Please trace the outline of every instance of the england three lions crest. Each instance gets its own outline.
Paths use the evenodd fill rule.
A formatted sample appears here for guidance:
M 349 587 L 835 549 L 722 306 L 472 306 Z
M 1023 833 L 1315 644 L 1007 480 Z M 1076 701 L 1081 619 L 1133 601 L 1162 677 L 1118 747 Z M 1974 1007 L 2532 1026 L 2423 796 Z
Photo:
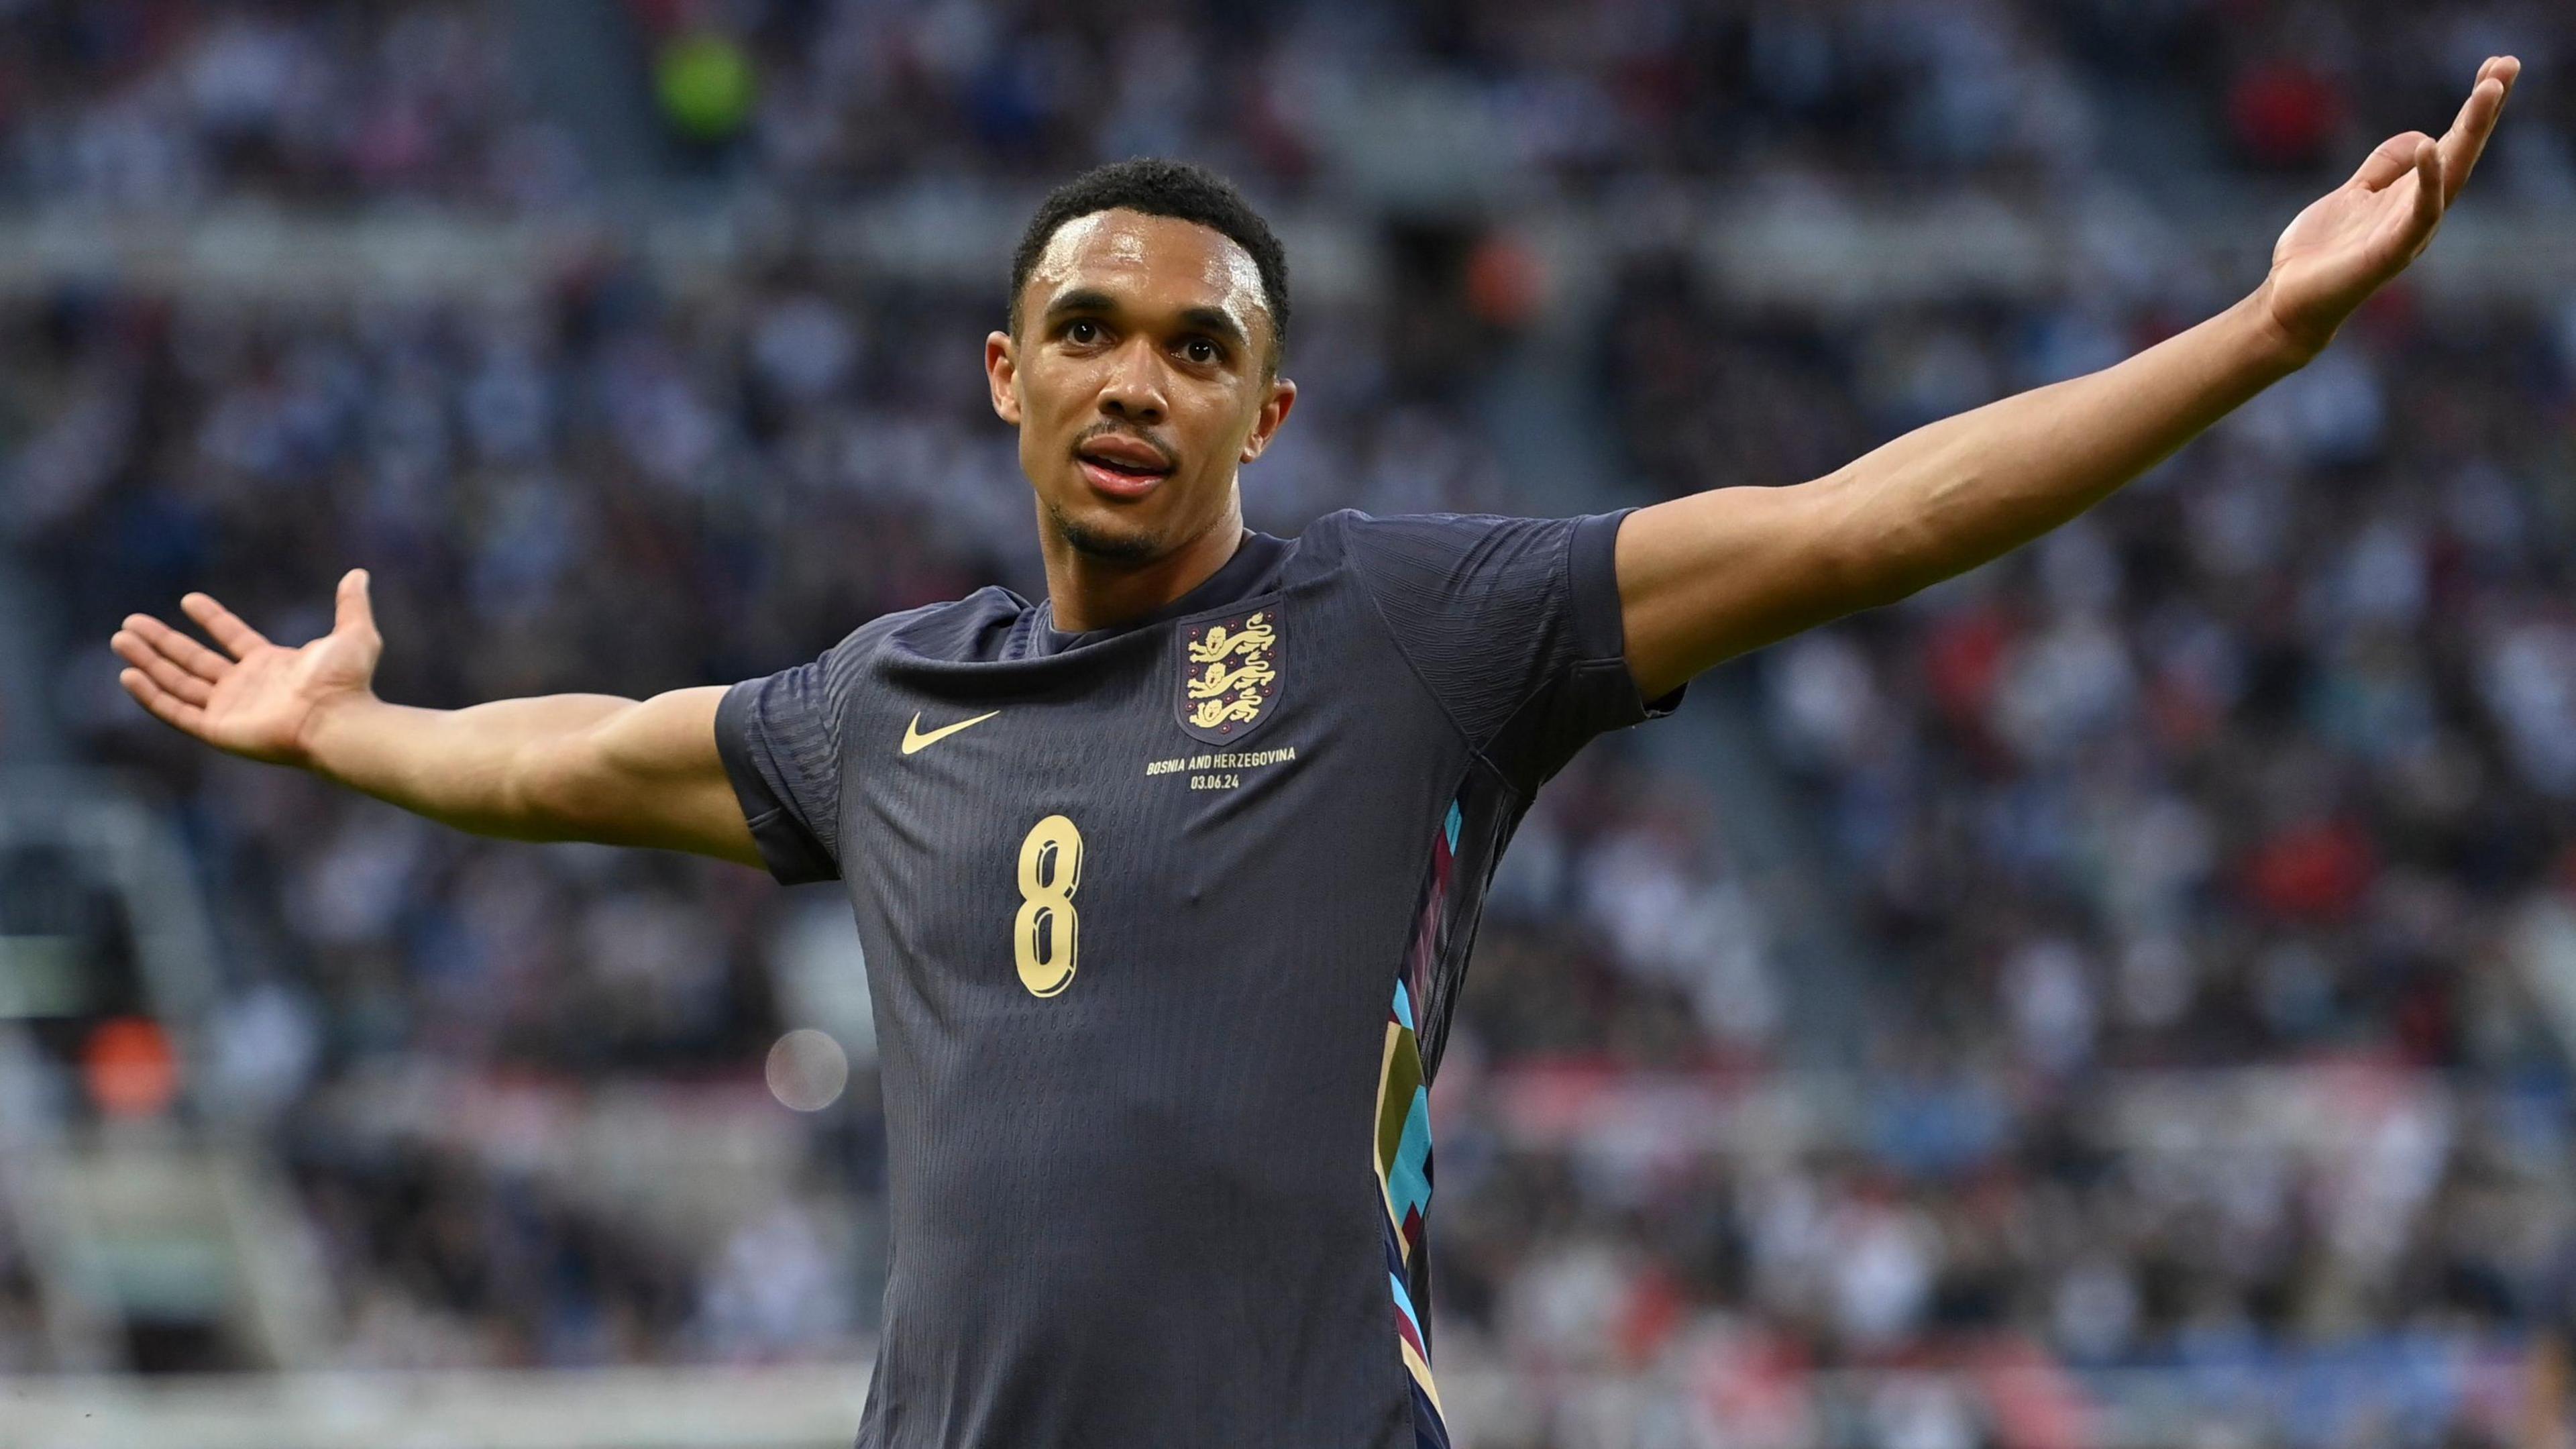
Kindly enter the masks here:
M 1241 739 L 1271 713 L 1281 684 L 1277 664 L 1279 611 L 1275 605 L 1243 614 L 1192 623 L 1180 630 L 1181 665 L 1175 712 L 1183 729 L 1195 738 L 1216 745 Z

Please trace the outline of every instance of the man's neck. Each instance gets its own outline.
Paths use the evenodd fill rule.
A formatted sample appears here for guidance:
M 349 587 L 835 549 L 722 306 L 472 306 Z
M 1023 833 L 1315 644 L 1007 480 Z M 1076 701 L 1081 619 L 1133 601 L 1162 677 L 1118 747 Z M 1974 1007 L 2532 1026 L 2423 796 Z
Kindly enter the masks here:
M 1119 563 L 1081 552 L 1041 521 L 1042 549 L 1054 627 L 1071 634 L 1112 627 L 1143 617 L 1181 598 L 1216 574 L 1240 547 L 1245 532 L 1238 507 L 1229 507 L 1218 520 L 1184 545 L 1141 565 Z

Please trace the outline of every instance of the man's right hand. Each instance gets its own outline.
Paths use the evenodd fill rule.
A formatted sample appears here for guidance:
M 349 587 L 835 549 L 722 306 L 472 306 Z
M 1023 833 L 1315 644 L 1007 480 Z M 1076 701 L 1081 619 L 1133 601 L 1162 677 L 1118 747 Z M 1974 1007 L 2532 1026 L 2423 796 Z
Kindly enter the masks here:
M 173 727 L 225 751 L 264 762 L 310 767 L 314 726 L 333 706 L 367 699 L 383 645 L 372 616 L 365 570 L 351 570 L 339 583 L 333 632 L 296 649 L 274 644 L 210 596 L 194 592 L 183 597 L 180 608 L 221 647 L 214 650 L 156 617 L 130 614 L 110 643 L 129 667 L 120 673 L 120 684 L 148 711 Z
M 462 830 L 520 840 L 579 840 L 690 851 L 757 866 L 763 862 L 722 762 L 714 729 L 723 686 L 684 687 L 640 701 L 604 695 L 564 694 L 498 701 L 454 711 L 393 706 L 374 697 L 371 680 L 383 645 L 373 620 L 364 571 L 353 570 L 340 581 L 334 630 L 298 649 L 277 646 L 206 594 L 187 594 L 181 609 L 221 647 L 214 650 L 154 617 L 129 615 L 111 645 L 128 666 L 119 682 L 146 710 L 182 732 L 235 755 L 305 769 Z

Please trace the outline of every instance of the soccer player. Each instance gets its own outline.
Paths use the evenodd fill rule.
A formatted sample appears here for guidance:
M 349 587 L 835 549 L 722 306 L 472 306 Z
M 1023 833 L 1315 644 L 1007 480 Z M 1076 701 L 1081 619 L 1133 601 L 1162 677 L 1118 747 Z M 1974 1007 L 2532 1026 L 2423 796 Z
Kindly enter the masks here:
M 1433 1175 L 1425 1097 L 1490 874 L 1533 793 L 1591 736 L 1663 713 L 1698 670 L 1821 621 L 1892 600 L 2005 552 L 2078 513 L 2319 352 L 2358 305 L 2421 252 L 2480 155 L 2520 67 L 2490 59 L 2446 136 L 2397 136 L 2287 228 L 2263 285 L 2231 309 L 2114 367 L 1933 424 L 1803 485 L 1717 490 L 1635 511 L 1566 520 L 1330 515 L 1287 540 L 1243 528 L 1236 478 L 1289 420 L 1298 390 L 1279 370 L 1291 320 L 1286 267 L 1273 233 L 1225 182 L 1185 165 L 1137 160 L 1091 171 L 1047 197 L 1013 257 L 1007 326 L 984 341 L 990 394 L 1033 488 L 1049 597 L 1033 604 L 999 588 L 865 623 L 814 661 L 765 678 L 642 699 L 556 695 L 439 713 L 380 702 L 369 685 L 381 648 L 362 571 L 341 581 L 332 633 L 289 650 L 200 593 L 181 603 L 217 648 L 140 614 L 113 637 L 125 688 L 156 717 L 222 750 L 305 769 L 454 826 L 494 836 L 673 847 L 765 867 L 783 882 L 842 880 L 856 912 L 880 1032 L 893 1234 L 881 1347 L 859 1440 L 863 1446 L 1278 1446 L 1385 1449 L 1447 1442 L 1428 1347 L 1424 1220 Z

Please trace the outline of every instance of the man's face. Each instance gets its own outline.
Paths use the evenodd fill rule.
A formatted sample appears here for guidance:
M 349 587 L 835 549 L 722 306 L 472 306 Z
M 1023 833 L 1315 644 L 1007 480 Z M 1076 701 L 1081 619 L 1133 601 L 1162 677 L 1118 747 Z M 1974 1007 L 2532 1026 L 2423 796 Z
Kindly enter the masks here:
M 1073 219 L 1056 232 L 1023 286 L 1014 333 L 995 332 L 987 340 L 987 372 L 996 413 L 1020 429 L 1020 458 L 1048 525 L 1079 553 L 1138 566 L 1156 561 L 1235 514 L 1235 469 L 1260 454 L 1294 402 L 1295 386 L 1271 373 L 1272 325 L 1256 265 L 1242 246 L 1198 223 L 1115 209 Z

